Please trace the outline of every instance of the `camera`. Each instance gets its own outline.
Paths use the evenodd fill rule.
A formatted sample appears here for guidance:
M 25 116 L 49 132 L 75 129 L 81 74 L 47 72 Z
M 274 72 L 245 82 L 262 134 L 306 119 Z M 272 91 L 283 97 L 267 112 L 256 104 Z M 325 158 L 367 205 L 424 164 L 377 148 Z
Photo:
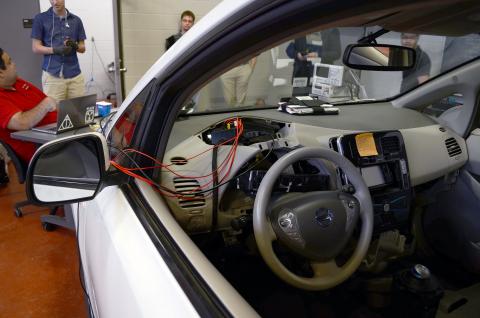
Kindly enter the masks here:
M 72 49 L 76 51 L 78 49 L 78 45 L 77 42 L 72 40 L 72 39 L 69 38 L 65 40 L 65 46 L 71 47 Z

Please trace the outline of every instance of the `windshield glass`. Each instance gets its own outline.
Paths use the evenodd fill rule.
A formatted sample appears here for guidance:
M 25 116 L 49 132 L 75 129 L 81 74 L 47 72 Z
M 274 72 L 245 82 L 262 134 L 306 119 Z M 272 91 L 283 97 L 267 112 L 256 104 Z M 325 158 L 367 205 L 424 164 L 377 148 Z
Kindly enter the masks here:
M 401 45 L 413 48 L 416 52 L 415 66 L 411 69 L 403 71 L 377 71 L 355 70 L 343 65 L 342 58 L 345 47 L 380 29 L 379 27 L 360 28 L 334 28 L 312 33 L 299 38 L 289 40 L 250 59 L 233 65 L 231 69 L 209 83 L 196 93 L 184 107 L 184 113 L 198 113 L 214 111 L 229 111 L 243 107 L 276 107 L 278 102 L 284 97 L 312 95 L 328 103 L 338 104 L 387 99 L 406 92 L 437 76 L 479 56 L 480 52 L 480 35 L 475 34 L 459 37 L 434 36 L 409 33 L 387 32 L 376 39 L 377 43 Z

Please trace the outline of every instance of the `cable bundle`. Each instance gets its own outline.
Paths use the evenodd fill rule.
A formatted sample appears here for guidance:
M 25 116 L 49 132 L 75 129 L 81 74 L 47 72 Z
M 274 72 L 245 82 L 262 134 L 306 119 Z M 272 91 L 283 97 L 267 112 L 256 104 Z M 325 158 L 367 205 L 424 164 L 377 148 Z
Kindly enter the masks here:
M 111 164 L 120 171 L 130 176 L 143 181 L 157 188 L 160 193 L 167 197 L 176 198 L 186 200 L 191 200 L 196 199 L 210 193 L 217 188 L 229 182 L 232 179 L 227 179 L 230 174 L 235 158 L 240 138 L 244 130 L 243 123 L 240 118 L 230 118 L 224 122 L 228 129 L 232 124 L 235 128 L 235 136 L 218 144 L 215 145 L 208 149 L 186 159 L 188 161 L 199 157 L 206 153 L 212 151 L 216 148 L 232 143 L 229 152 L 223 161 L 219 164 L 217 168 L 210 173 L 202 176 L 194 176 L 184 175 L 172 169 L 173 163 L 169 164 L 162 163 L 155 158 L 149 155 L 131 148 L 120 150 L 122 154 L 130 160 L 136 166 L 132 168 L 123 166 L 115 161 L 110 161 Z M 204 179 L 208 179 L 202 185 L 188 192 L 180 192 L 161 185 L 152 180 L 144 171 L 151 169 L 164 169 L 174 174 L 177 178 L 194 179 L 198 181 Z M 154 165 L 146 167 L 140 167 L 130 155 L 133 153 L 140 155 L 152 161 Z M 219 180 L 218 184 L 210 187 L 214 182 L 214 175 L 222 176 Z M 141 175 L 136 172 L 141 172 Z

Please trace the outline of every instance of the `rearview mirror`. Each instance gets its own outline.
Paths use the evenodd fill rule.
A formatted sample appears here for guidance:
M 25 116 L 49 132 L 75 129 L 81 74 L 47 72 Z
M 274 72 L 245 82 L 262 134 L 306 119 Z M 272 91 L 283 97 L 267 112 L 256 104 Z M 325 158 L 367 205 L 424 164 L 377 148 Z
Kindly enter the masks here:
M 343 60 L 344 65 L 354 69 L 381 71 L 400 71 L 412 68 L 415 64 L 415 50 L 411 48 L 401 46 L 381 44 L 352 44 L 347 46 L 344 53 Z
M 100 188 L 101 182 L 108 166 L 106 159 L 106 142 L 104 137 L 96 132 L 71 136 L 50 142 L 39 148 L 32 159 L 27 173 L 26 188 L 29 200 L 38 204 L 53 204 L 78 202 L 90 200 L 94 197 Z

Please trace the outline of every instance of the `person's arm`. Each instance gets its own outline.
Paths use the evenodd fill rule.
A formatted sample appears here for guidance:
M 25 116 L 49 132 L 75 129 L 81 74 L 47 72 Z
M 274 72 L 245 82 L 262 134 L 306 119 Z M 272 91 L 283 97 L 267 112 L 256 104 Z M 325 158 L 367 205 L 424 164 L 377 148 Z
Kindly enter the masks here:
M 43 39 L 45 34 L 44 33 L 45 31 L 42 20 L 42 16 L 43 15 L 39 14 L 35 16 L 33 23 L 31 32 L 32 46 L 32 50 L 34 54 L 49 55 L 54 54 L 53 49 L 51 46 L 47 46 L 43 45 L 42 39 Z
M 82 40 L 77 42 L 78 47 L 76 51 L 80 53 L 85 53 L 86 49 L 84 40 Z
M 77 47 L 74 49 L 79 53 L 85 53 L 86 49 L 85 43 L 85 39 L 87 39 L 87 38 L 84 27 L 83 28 L 83 23 L 80 18 L 80 22 L 78 25 L 79 30 L 78 34 L 77 43 L 76 41 Z M 92 38 L 92 43 L 93 41 L 93 36 Z
M 49 47 L 44 46 L 40 40 L 36 39 L 32 39 L 32 51 L 37 54 L 46 55 L 56 54 L 61 55 L 69 55 L 72 49 L 70 46 Z
M 296 52 L 294 46 L 294 42 L 290 42 L 285 51 L 288 57 L 292 59 L 296 58 L 295 57 Z
M 52 47 L 47 47 L 43 45 L 41 40 L 36 39 L 32 39 L 32 51 L 37 54 L 46 55 L 54 54 L 53 49 Z
M 306 61 L 307 59 L 307 46 L 306 37 L 302 37 L 294 40 L 294 46 L 296 54 L 295 55 L 297 60 L 302 61 Z
M 40 102 L 37 106 L 30 110 L 22 112 L 18 112 L 11 117 L 8 123 L 7 128 L 11 130 L 27 130 L 37 125 L 45 116 L 48 112 L 55 111 L 57 107 L 57 102 L 53 98 L 47 97 Z

